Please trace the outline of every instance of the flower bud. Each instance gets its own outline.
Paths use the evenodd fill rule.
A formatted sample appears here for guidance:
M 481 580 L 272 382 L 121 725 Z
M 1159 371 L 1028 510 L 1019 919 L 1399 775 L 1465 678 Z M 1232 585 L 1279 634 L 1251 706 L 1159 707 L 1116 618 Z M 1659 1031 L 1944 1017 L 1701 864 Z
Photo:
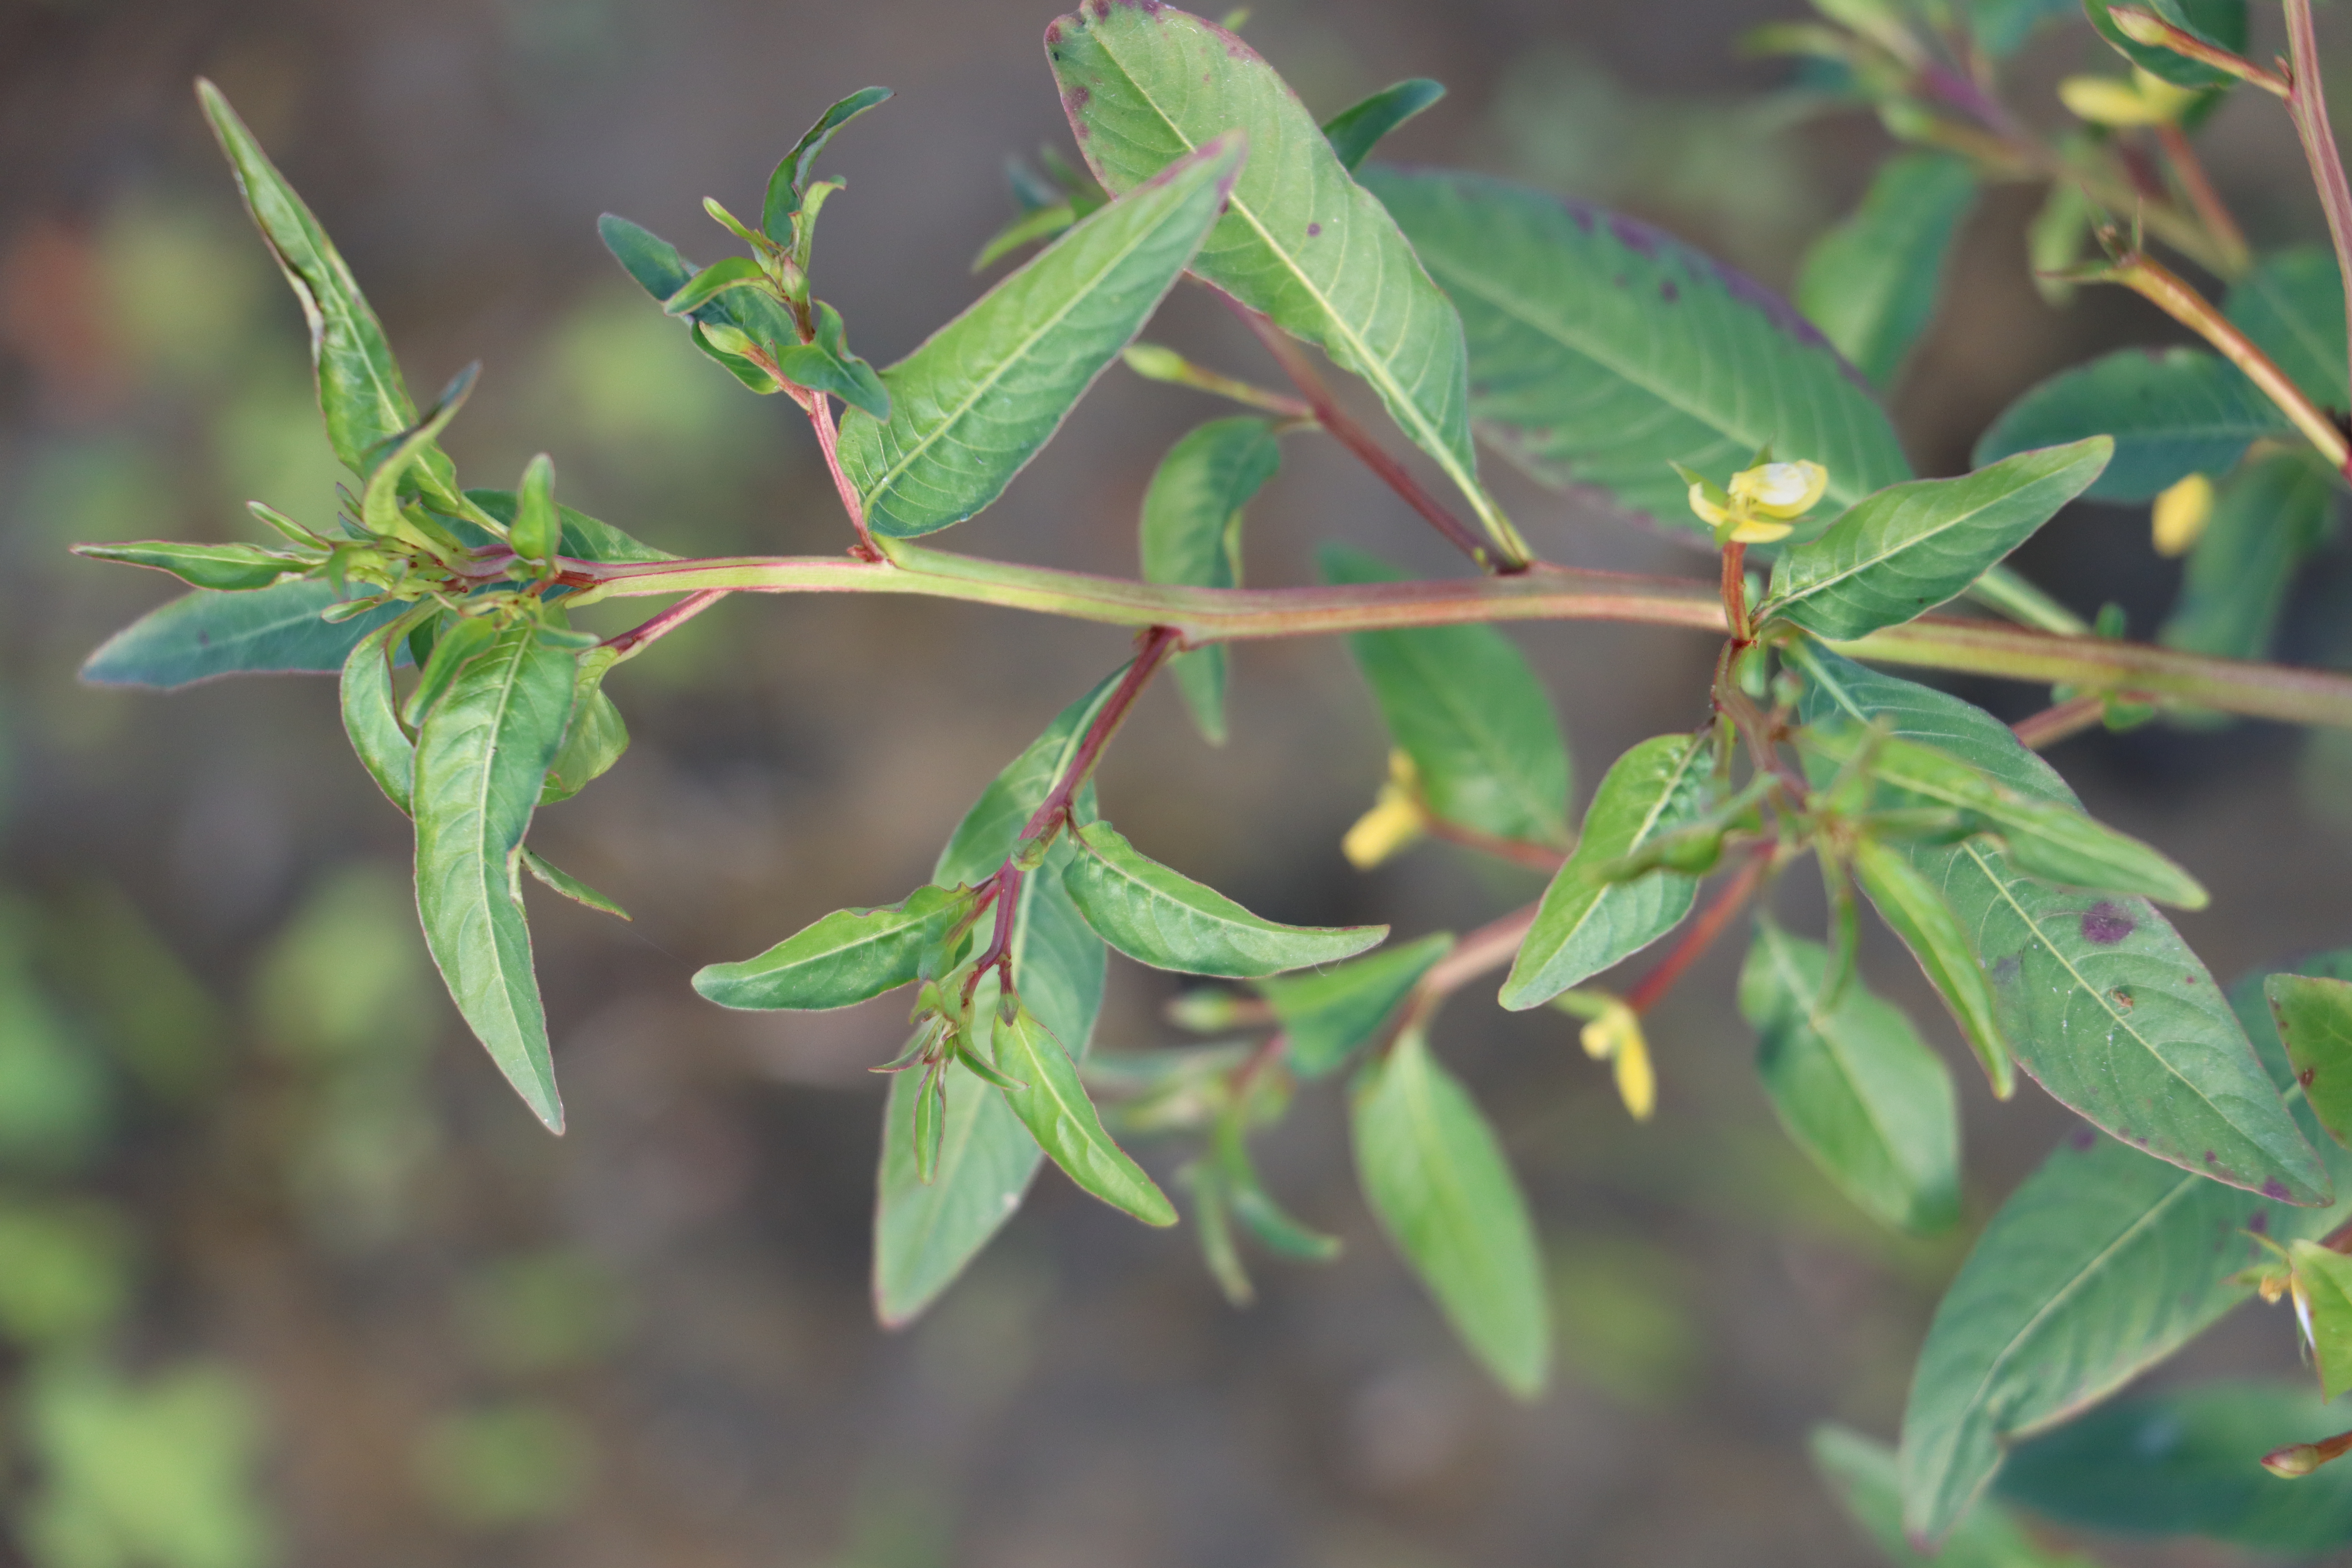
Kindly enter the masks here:
M 2154 503 L 2151 521 L 2154 550 L 2160 555 L 2173 558 L 2186 553 L 2202 535 L 2213 510 L 2216 491 L 2212 481 L 2203 473 L 2193 473 L 2159 493 Z

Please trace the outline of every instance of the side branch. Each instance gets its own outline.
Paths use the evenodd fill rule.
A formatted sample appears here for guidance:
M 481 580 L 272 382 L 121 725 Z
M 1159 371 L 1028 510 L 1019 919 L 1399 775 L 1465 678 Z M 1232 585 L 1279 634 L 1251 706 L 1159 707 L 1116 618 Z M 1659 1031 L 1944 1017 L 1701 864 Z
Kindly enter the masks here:
M 1526 620 L 1588 620 L 1682 627 L 1722 637 L 1727 631 L 1717 584 L 1542 566 L 1512 576 L 1286 589 L 1218 589 L 1181 587 L 975 559 L 878 540 L 891 559 L 872 564 L 841 557 L 727 558 L 639 563 L 563 563 L 562 581 L 580 588 L 574 605 L 609 597 L 724 592 L 907 594 L 988 604 L 1137 629 L 1167 626 L 1187 648 L 1220 642 L 1451 624 Z M 2352 728 L 2352 675 L 2190 654 L 2148 645 L 2053 634 L 1996 623 L 1927 616 L 1833 647 L 1874 661 L 2127 693 L 2132 699 L 2302 723 Z

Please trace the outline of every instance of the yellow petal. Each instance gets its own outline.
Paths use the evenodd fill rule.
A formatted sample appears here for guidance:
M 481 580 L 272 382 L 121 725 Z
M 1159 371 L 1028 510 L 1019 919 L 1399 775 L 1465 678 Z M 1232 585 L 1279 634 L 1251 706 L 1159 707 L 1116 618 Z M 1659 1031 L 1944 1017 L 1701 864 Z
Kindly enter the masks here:
M 1729 515 L 1726 509 L 1708 499 L 1700 485 L 1694 484 L 1689 487 L 1688 500 L 1691 510 L 1701 520 L 1712 527 L 1721 525 Z
M 1628 1111 L 1637 1121 L 1648 1121 L 1655 1107 L 1655 1080 L 1651 1060 L 1638 1022 L 1632 1022 L 1630 1032 L 1621 1043 L 1613 1058 L 1615 1086 Z
M 2132 84 L 2106 77 L 2079 76 L 2067 78 L 2059 84 L 2058 96 L 2071 112 L 2088 122 L 2119 128 L 2168 123 L 2172 115 L 2166 107 L 2149 102 Z
M 2215 487 L 2206 475 L 2193 473 L 2158 494 L 2152 510 L 2153 547 L 2159 555 L 2175 558 L 2188 552 L 2201 536 L 2210 519 L 2215 502 Z
M 2182 87 L 2168 81 L 2140 67 L 2134 66 L 2133 84 L 2138 95 L 2159 123 L 2175 122 L 2187 109 L 2203 96 L 2202 89 Z
M 1415 771 L 1408 753 L 1395 749 L 1390 756 L 1390 779 L 1381 785 L 1372 808 L 1356 822 L 1344 836 L 1341 847 L 1351 865 L 1363 871 L 1373 868 L 1421 837 L 1426 828 L 1426 815 L 1419 802 Z
M 1808 461 L 1769 463 L 1753 471 L 1758 477 L 1753 492 L 1754 510 L 1759 516 L 1791 521 L 1806 512 L 1821 500 L 1826 489 L 1828 473 L 1821 464 Z
M 1789 535 L 1793 531 L 1790 523 L 1754 519 L 1741 522 L 1729 535 L 1733 541 L 1744 543 L 1760 543 L 1776 542 Z

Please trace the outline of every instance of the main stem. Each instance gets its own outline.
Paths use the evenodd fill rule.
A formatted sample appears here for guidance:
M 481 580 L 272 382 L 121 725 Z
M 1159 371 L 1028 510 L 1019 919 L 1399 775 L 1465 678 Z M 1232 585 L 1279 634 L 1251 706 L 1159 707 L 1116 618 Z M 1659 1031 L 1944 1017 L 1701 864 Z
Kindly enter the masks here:
M 2328 117 L 2319 61 L 2310 0 L 2284 0 L 2291 58 L 2292 87 L 2286 102 L 2323 205 L 2346 291 L 2347 333 L 2352 335 L 2352 195 Z

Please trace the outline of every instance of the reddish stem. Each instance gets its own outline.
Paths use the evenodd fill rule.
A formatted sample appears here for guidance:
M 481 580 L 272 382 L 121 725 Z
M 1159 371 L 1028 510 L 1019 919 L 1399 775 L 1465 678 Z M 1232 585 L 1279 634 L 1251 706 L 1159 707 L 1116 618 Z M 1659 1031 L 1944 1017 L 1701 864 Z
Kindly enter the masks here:
M 982 896 L 995 899 L 996 919 L 990 944 L 977 961 L 963 987 L 963 1001 L 968 1004 L 981 978 L 992 966 L 1001 969 L 1001 991 L 1013 991 L 1011 945 L 1017 919 L 1019 889 L 1025 873 L 1009 860 L 992 877 Z
M 628 657 L 679 626 L 728 596 L 730 590 L 711 589 L 693 594 L 636 626 L 606 639 L 602 646 L 615 651 L 623 658 Z
M 1747 546 L 1744 542 L 1734 541 L 1725 545 L 1721 552 L 1721 592 L 1726 613 L 1727 625 L 1735 642 L 1744 645 L 1749 639 L 1751 629 L 1748 615 L 1744 565 Z
M 1172 627 L 1152 626 L 1143 636 L 1139 652 L 1121 682 L 1093 721 L 1070 767 L 1054 786 L 1024 827 L 1021 841 L 1035 838 L 1066 814 L 1073 799 L 1093 771 L 1102 752 L 1150 679 L 1178 647 L 1179 635 Z
M 1707 950 L 1759 888 L 1771 853 L 1770 846 L 1760 846 L 1685 933 L 1673 951 L 1643 978 L 1623 1000 L 1635 1014 L 1646 1013 L 1669 990 L 1685 969 Z
M 2352 330 L 2352 195 L 2329 120 L 2321 73 L 2310 0 L 2284 0 L 2292 61 L 2292 84 L 2287 104 L 2323 205 L 2346 290 L 2347 330 Z
M 2039 751 L 2100 724 L 2104 720 L 2107 700 L 2104 693 L 2082 695 L 2028 716 L 2012 726 L 2013 734 L 2029 749 Z
M 1318 424 L 1350 450 L 1370 469 L 1483 570 L 1503 574 L 1525 570 L 1529 563 L 1498 560 L 1492 547 L 1428 491 L 1355 420 L 1340 407 L 1302 349 L 1264 314 L 1221 292 L 1221 296 L 1251 329 L 1301 392 Z
M 858 535 L 858 542 L 850 553 L 868 562 L 880 562 L 885 558 L 868 532 L 861 500 L 855 487 L 847 479 L 840 464 L 837 450 L 837 433 L 828 397 L 821 393 L 813 395 L 808 415 L 839 498 Z
M 2245 237 L 2210 178 L 2188 135 L 2176 124 L 2164 124 L 2156 129 L 2158 142 L 2193 210 L 2199 215 L 2221 252 L 2236 263 L 2235 271 L 2242 271 L 2252 257 Z
M 1455 824 L 1424 810 L 1424 830 L 1433 837 L 1540 871 L 1555 871 L 1566 861 L 1568 851 L 1549 845 L 1493 835 Z

